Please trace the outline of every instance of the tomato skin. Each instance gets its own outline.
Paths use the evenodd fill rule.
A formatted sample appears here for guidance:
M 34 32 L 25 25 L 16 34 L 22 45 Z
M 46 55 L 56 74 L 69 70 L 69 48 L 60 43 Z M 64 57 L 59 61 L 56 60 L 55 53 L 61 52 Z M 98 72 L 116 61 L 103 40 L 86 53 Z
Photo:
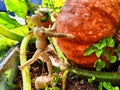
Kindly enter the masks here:
M 114 0 L 86 0 L 88 1 L 81 0 L 77 0 L 76 2 L 72 0 L 67 0 L 63 7 L 58 15 L 57 22 L 57 32 L 67 33 L 71 33 L 72 34 L 77 38 L 74 39 L 78 42 L 86 43 L 90 42 L 90 43 L 94 42 L 98 42 L 101 39 L 110 36 L 114 36 L 115 32 L 116 32 L 116 28 L 119 24 L 120 18 L 120 10 L 118 13 L 118 9 L 120 9 L 120 5 L 118 8 L 117 0 L 113 1 Z M 112 4 L 113 2 L 114 4 Z M 106 4 L 103 4 L 104 3 Z M 116 7 L 113 7 L 114 6 Z M 106 8 L 103 8 L 104 7 Z
M 59 47 L 66 56 L 68 59 L 69 60 L 75 63 L 76 64 L 80 65 L 82 67 L 93 67 L 95 61 L 98 59 L 95 54 L 92 54 L 88 56 L 84 56 L 84 52 L 86 51 L 89 46 L 91 46 L 91 44 L 87 44 L 75 43 L 74 41 L 70 41 L 68 40 L 67 42 L 67 39 L 65 40 L 61 38 L 62 39 L 57 40 L 57 45 L 58 43 Z
M 74 40 L 69 40 L 65 38 L 61 39 L 58 38 L 57 41 L 58 46 L 59 46 L 62 51 L 66 56 L 69 60 L 81 66 L 89 67 L 93 66 L 94 62 L 98 59 L 95 54 L 93 54 L 89 56 L 85 56 L 83 55 L 86 49 L 91 45 L 106 37 L 111 36 L 113 37 L 115 35 L 116 31 L 116 29 L 120 23 L 120 1 L 118 0 L 66 0 L 65 4 L 64 5 L 61 9 L 60 13 L 58 15 L 56 23 L 57 24 L 56 31 L 60 33 L 72 34 L 76 37 L 75 38 Z

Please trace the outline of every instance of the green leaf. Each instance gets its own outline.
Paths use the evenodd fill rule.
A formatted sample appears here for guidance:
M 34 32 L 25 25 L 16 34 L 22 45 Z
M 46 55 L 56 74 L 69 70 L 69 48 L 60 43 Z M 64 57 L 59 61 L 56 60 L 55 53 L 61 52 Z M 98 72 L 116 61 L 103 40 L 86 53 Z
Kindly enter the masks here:
M 113 87 L 110 82 L 100 82 L 98 86 L 98 90 L 103 90 L 103 88 L 106 90 L 119 90 L 119 87 L 117 86 Z
M 98 86 L 98 90 L 104 90 L 102 89 L 103 87 L 103 83 L 101 81 Z
M 93 78 L 89 78 L 88 81 L 89 83 L 93 83 L 95 79 L 95 77 L 91 77 Z
M 115 56 L 111 56 L 110 61 L 110 63 L 115 63 L 117 59 L 117 57 Z
M 100 59 L 98 59 L 94 64 L 95 69 L 96 67 L 96 71 L 101 71 L 101 68 L 102 70 L 105 66 L 105 62 Z
M 1 35 L 0 36 L 0 61 L 2 59 L 5 54 L 10 48 L 11 47 L 15 44 L 15 41 L 9 39 Z
M 107 46 L 110 47 L 114 47 L 115 43 L 114 39 L 111 37 L 107 37 L 109 38 L 105 38 Z
M 101 40 L 97 43 L 96 43 L 92 45 L 98 49 L 101 49 L 105 47 L 106 45 L 106 41 L 107 40 L 103 39 Z
M 55 7 L 62 7 L 62 6 L 65 1 L 66 0 L 54 0 L 55 2 Z
M 54 78 L 52 81 L 53 85 L 57 85 L 60 81 L 61 79 L 59 75 L 55 77 Z
M 52 90 L 60 90 L 60 88 L 56 86 L 55 87 L 54 86 Z
M 110 88 L 112 87 L 110 82 L 103 82 L 104 89 L 105 88 L 108 90 L 112 89 Z
M 23 35 L 24 36 L 28 34 L 29 30 L 29 29 L 27 25 L 22 25 L 24 26 L 21 26 L 11 29 L 11 32 L 15 32 L 16 34 Z
M 115 56 L 110 56 L 109 52 L 105 49 L 104 48 L 103 52 L 106 57 L 110 62 L 111 63 L 115 63 L 117 59 L 117 57 Z
M 29 0 L 4 0 L 4 2 L 8 11 L 13 12 L 19 17 L 25 18 L 25 17 L 27 14 L 28 10 L 27 3 L 29 3 Z
M 42 6 L 45 7 L 52 8 L 50 9 L 55 9 L 54 5 L 55 3 L 55 1 L 53 0 L 43 0 L 42 2 Z
M 96 56 L 99 57 L 100 57 L 103 51 L 103 49 L 99 49 L 95 51 Z
M 96 50 L 97 49 L 93 46 L 91 46 L 85 51 L 84 56 L 87 56 L 95 52 Z
M 57 73 L 61 72 L 61 71 L 60 67 L 57 67 L 55 65 L 52 71 L 52 73 Z
M 110 82 L 103 82 L 103 87 L 107 90 L 119 90 L 119 87 L 117 86 L 113 87 Z
M 21 41 L 24 37 L 23 35 L 20 35 L 13 32 L 9 31 L 9 29 L 7 29 L 7 28 L 0 25 L 0 34 L 4 35 L 4 36 L 13 40 Z
M 110 60 L 110 55 L 108 51 L 109 50 L 104 49 L 103 52 L 107 59 Z
M 117 54 L 118 57 L 120 57 L 120 44 L 118 44 L 117 48 L 114 50 Z
M 0 12 L 0 25 L 10 29 L 13 28 L 20 26 L 20 24 L 18 24 L 16 20 L 9 17 L 9 15 L 5 12 Z
M 59 12 L 60 9 L 63 5 L 65 1 L 66 0 L 42 0 L 42 5 L 43 7 L 47 7 L 57 12 Z

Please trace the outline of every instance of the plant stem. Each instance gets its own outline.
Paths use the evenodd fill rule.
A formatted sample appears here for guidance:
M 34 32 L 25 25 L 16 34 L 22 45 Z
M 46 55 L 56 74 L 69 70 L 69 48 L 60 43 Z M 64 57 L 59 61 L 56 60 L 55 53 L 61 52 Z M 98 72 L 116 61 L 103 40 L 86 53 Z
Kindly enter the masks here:
M 28 43 L 32 36 L 33 35 L 29 33 L 22 41 L 20 48 L 20 63 L 21 65 L 25 63 L 27 60 L 26 54 L 26 50 L 28 45 Z M 28 67 L 24 68 L 21 72 L 22 74 L 23 86 L 23 90 L 31 90 L 31 84 L 30 73 Z
M 102 81 L 111 82 L 112 84 L 116 84 L 120 85 L 120 73 L 116 72 L 101 72 L 89 70 L 83 69 L 79 69 L 75 67 L 70 67 L 70 73 L 72 73 L 76 74 L 82 78 L 86 79 L 90 78 L 95 77 L 95 81 L 98 82 L 104 82 Z
M 62 90 L 65 90 L 66 88 L 66 82 L 67 76 L 69 72 L 69 69 L 66 69 L 63 74 L 62 81 Z
M 54 38 L 49 38 L 49 40 L 52 45 L 54 49 L 57 54 L 58 57 L 66 63 L 68 63 L 67 59 L 59 48 L 56 42 L 56 39 Z

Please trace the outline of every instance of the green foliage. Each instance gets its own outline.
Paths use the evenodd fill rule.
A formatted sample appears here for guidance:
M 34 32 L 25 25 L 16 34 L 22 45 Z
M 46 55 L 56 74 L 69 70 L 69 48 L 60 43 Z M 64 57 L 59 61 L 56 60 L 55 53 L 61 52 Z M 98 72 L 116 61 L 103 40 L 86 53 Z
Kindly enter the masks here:
M 20 25 L 16 20 L 9 17 L 8 13 L 4 12 L 0 12 L 0 25 L 1 25 L 10 29 L 20 26 Z
M 51 90 L 60 90 L 60 88 L 59 87 L 55 87 Z
M 89 83 L 93 83 L 95 81 L 95 77 L 91 77 L 93 78 L 89 78 L 88 81 Z
M 115 56 L 111 56 L 110 61 L 110 63 L 115 63 L 117 59 L 117 57 Z
M 15 38 L 14 35 L 11 34 L 7 32 L 5 32 L 6 31 L 9 30 L 9 31 L 15 33 L 16 35 L 16 33 L 20 35 L 26 35 L 28 32 L 28 27 L 26 26 L 22 26 L 14 19 L 9 16 L 7 12 L 0 12 L 0 26 L 2 26 L 2 28 L 0 28 L 1 31 L 2 33 L 1 32 L 0 34 L 3 34 L 3 33 L 4 32 L 4 34 L 7 38 L 8 36 L 9 38 L 9 36 L 13 38 L 14 36 L 15 39 L 16 37 Z M 20 8 L 23 8 L 23 2 L 19 0 L 14 0 L 16 1 L 12 0 L 13 1 L 9 0 L 4 0 L 4 1 L 6 5 L 6 7 L 8 7 L 10 11 L 14 12 L 14 10 L 16 10 L 15 13 L 17 12 L 17 14 L 22 13 L 21 16 L 23 13 L 25 17 L 26 14 L 25 13 L 26 8 L 24 8 L 24 10 L 20 12 L 18 11 L 23 9 Z M 12 45 L 13 47 L 13 45 L 16 41 L 11 40 L 2 36 L 2 35 L 0 35 L 0 52 L 1 52 L 0 54 L 0 58 L 2 58 L 7 51 Z M 24 3 L 25 5 L 25 0 Z M 19 1 L 19 5 L 18 3 Z M 4 30 L 3 32 L 2 29 L 3 30 Z M 18 7 L 19 6 L 21 7 Z
M 92 46 L 91 46 L 85 51 L 84 56 L 88 56 L 96 51 L 96 47 Z
M 91 46 L 85 51 L 84 56 L 87 56 L 93 53 L 95 53 L 98 58 L 101 58 L 102 54 L 103 55 L 108 59 L 110 63 L 115 63 L 117 59 L 117 57 L 115 55 L 111 56 L 110 55 L 107 49 L 106 48 L 106 47 L 110 47 L 111 48 L 115 46 L 115 41 L 111 38 L 113 37 L 109 37 L 105 38 L 101 40 L 97 43 L 96 43 Z M 96 70 L 99 71 L 103 68 L 105 67 L 105 62 L 100 59 L 99 59 L 94 63 L 94 67 L 96 67 Z M 118 52 L 117 49 L 116 51 Z
M 27 34 L 29 29 L 28 30 L 28 26 L 24 26 L 20 25 L 17 21 L 9 16 L 9 12 L 13 12 L 14 13 L 19 17 L 21 17 L 25 19 L 25 18 L 27 15 L 28 9 L 27 5 L 29 1 L 30 0 L 4 0 L 6 7 L 8 12 L 0 12 L 0 34 L 1 34 L 0 37 L 0 57 L 2 58 L 5 53 L 6 53 L 9 48 L 13 46 L 13 43 L 14 45 L 16 41 L 14 41 L 4 37 L 5 35 L 7 37 L 11 37 L 11 39 L 15 38 L 20 40 L 20 38 L 22 38 Z M 10 62 L 13 64 L 10 64 L 12 68 L 13 69 L 10 69 L 4 73 L 0 76 L 0 86 L 1 90 L 13 90 L 13 88 L 15 88 L 14 82 L 13 81 L 17 74 L 16 70 L 18 66 L 18 64 L 17 65 L 15 64 L 19 62 L 19 58 L 13 58 L 17 60 L 16 63 L 13 62 Z M 3 35 L 4 35 L 3 37 L 2 34 Z
M 108 51 L 104 49 L 104 52 L 103 52 L 106 57 L 109 61 L 111 63 L 115 63 L 117 59 L 117 57 L 113 55 L 114 56 L 110 56 L 109 52 Z
M 97 43 L 96 43 L 92 45 L 98 49 L 101 49 L 105 47 L 106 47 L 107 44 L 105 43 L 107 43 L 105 38 L 101 40 Z
M 60 88 L 58 87 L 52 87 L 52 88 L 47 86 L 46 85 L 45 90 L 60 90 Z
M 30 1 L 28 0 L 4 0 L 5 6 L 6 4 L 7 11 L 12 12 L 13 12 L 18 16 L 24 18 L 26 17 L 28 10 L 27 3 Z
M 66 1 L 64 0 L 43 0 L 42 2 L 42 6 L 45 7 L 47 7 L 57 12 L 59 12 L 60 8 L 62 7 L 64 2 Z
M 9 39 L 1 35 L 0 36 L 0 61 L 2 59 L 5 54 L 10 48 L 11 47 L 12 47 L 15 42 L 15 41 Z
M 99 57 L 102 55 L 103 49 L 99 49 L 95 51 L 96 56 Z
M 117 48 L 115 50 L 116 53 L 118 58 L 120 57 L 120 44 L 118 44 Z
M 4 34 L 4 36 L 0 35 L 0 52 L 2 52 L 0 53 L 0 60 L 8 50 L 11 47 L 16 43 L 16 41 L 13 41 L 18 38 L 19 40 L 22 39 L 26 34 L 28 32 L 28 27 L 25 26 L 19 26 L 19 27 L 10 30 L 2 27 L 0 27 L 0 33 Z M 12 32 L 14 33 L 14 32 L 17 32 L 15 34 L 11 34 Z M 21 37 L 18 37 L 18 35 Z M 5 38 L 4 36 L 6 36 Z M 11 39 L 13 39 L 12 41 Z M 10 31 L 8 32 L 8 31 Z M 18 34 L 16 35 L 16 34 Z M 8 38 L 8 37 L 10 37 Z M 7 37 L 7 38 L 6 37 Z M 10 38 L 10 39 L 9 39 Z
M 94 67 L 96 67 L 96 71 L 100 71 L 101 69 L 105 68 L 105 62 L 103 60 L 99 59 L 96 61 L 95 60 Z
M 57 67 L 55 65 L 52 71 L 52 73 L 57 73 L 61 72 L 60 67 Z
M 109 47 L 114 47 L 115 43 L 114 39 L 111 37 L 107 37 L 109 38 L 105 38 L 107 46 L 106 44 L 106 46 Z
M 98 88 L 98 90 L 119 90 L 119 87 L 117 86 L 112 86 L 110 82 L 100 82 Z
M 98 57 L 101 56 L 101 55 L 103 51 L 102 49 L 104 49 L 106 47 L 114 47 L 115 43 L 115 41 L 111 38 L 113 37 L 109 37 L 105 38 L 101 40 L 97 43 L 94 44 L 88 48 L 84 54 L 84 56 L 87 56 L 95 52 Z
M 10 29 L 11 32 L 15 32 L 16 34 L 23 35 L 23 36 L 27 35 L 27 34 L 29 31 L 29 27 L 26 25 L 22 26 L 16 27 L 12 29 Z
M 50 87 L 46 86 L 45 89 L 46 90 L 60 90 L 59 86 L 58 88 L 57 85 L 61 80 L 60 76 L 58 75 L 57 77 L 56 75 L 52 81 L 52 87 Z
M 16 33 L 16 32 L 20 34 L 20 31 L 21 33 L 24 29 L 24 31 L 28 31 L 29 30 L 25 28 L 19 29 L 19 33 L 16 27 L 20 27 L 21 26 L 16 20 L 9 17 L 8 13 L 4 12 L 0 12 L 0 25 L 6 28 L 8 28 L 8 30 L 13 31 Z M 13 1 L 9 0 L 4 0 L 5 3 L 8 10 L 8 11 L 13 12 L 14 12 L 19 15 L 23 17 L 22 13 L 23 15 L 24 13 L 24 17 L 26 15 L 25 12 L 26 12 L 26 8 L 22 9 L 23 8 L 23 4 L 26 4 L 24 3 L 19 0 L 11 0 Z M 0 46 L 0 51 L 1 51 L 0 56 L 2 59 L 3 56 L 6 52 L 15 42 L 15 41 L 8 39 L 2 36 L 0 36 L 0 41 L 1 39 Z M 7 37 L 7 34 L 6 35 Z
M 61 79 L 59 75 L 53 78 L 55 79 L 52 80 L 52 84 L 55 86 L 59 83 Z
M 50 16 L 50 11 L 42 12 L 41 10 L 41 13 L 46 17 L 39 19 L 42 21 L 40 22 L 44 22 L 47 21 Z

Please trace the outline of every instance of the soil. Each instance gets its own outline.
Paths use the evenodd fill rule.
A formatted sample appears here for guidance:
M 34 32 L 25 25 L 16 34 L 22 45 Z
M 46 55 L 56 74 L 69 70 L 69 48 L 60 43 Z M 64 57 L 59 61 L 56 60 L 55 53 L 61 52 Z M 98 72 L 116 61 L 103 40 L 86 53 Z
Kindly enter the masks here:
M 71 78 L 67 79 L 66 86 L 66 90 L 97 90 L 97 84 L 90 84 L 86 81 L 84 81 L 82 82 L 80 78 L 70 79 Z M 42 73 L 42 68 L 41 64 L 40 66 L 41 62 L 37 62 L 33 64 L 32 64 L 30 68 L 30 72 L 32 83 L 32 88 L 33 90 L 37 90 L 34 85 L 34 81 L 36 77 L 40 76 Z M 17 90 L 22 90 L 22 79 L 20 71 L 19 70 L 18 77 L 15 78 L 14 83 L 18 86 L 14 89 Z M 44 66 L 45 68 L 43 72 L 47 74 L 47 72 L 46 63 Z M 61 82 L 58 86 L 60 87 L 61 86 Z
M 81 83 L 79 79 L 75 79 L 73 80 L 68 80 L 66 90 L 97 90 L 97 85 L 95 84 L 90 84 L 86 81 L 82 82 Z

